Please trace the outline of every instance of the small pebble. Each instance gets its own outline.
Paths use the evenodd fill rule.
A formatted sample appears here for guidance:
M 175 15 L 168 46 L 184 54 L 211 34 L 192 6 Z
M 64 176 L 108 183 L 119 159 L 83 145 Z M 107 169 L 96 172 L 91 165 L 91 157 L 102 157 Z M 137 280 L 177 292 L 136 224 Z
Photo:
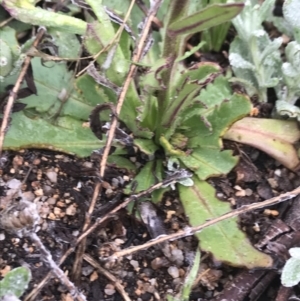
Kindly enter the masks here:
M 115 290 L 114 286 L 111 284 L 107 284 L 104 290 L 105 294 L 107 295 L 111 295 L 115 294 L 116 291 Z
M 53 211 L 55 215 L 60 215 L 61 213 L 61 208 L 57 207 L 54 207 L 54 211 Z
M 246 194 L 245 190 L 240 190 L 236 192 L 235 195 L 239 197 L 243 197 L 247 195 Z
M 254 193 L 253 192 L 250 188 L 246 188 L 248 189 L 245 189 L 246 196 L 250 196 Z
M 162 257 L 159 257 L 155 258 L 155 259 L 151 261 L 151 265 L 152 269 L 156 270 L 160 268 L 168 265 L 169 263 L 169 262 L 165 257 L 161 258 Z
M 66 212 L 67 215 L 72 216 L 76 214 L 76 208 L 72 203 L 71 205 L 67 207 Z
M 5 234 L 4 233 L 0 233 L 0 241 L 6 240 L 5 239 Z
M 49 182 L 56 183 L 57 183 L 57 173 L 54 171 L 50 170 L 49 169 L 46 173 L 47 178 L 51 181 Z
M 175 266 L 171 266 L 168 268 L 168 272 L 171 277 L 174 278 L 174 279 L 179 277 L 179 271 L 177 267 Z
M 281 176 L 282 173 L 280 169 L 276 169 L 274 172 L 274 174 L 278 176 L 278 177 L 282 177 Z
M 18 189 L 20 188 L 22 183 L 18 180 L 16 179 L 12 179 L 7 182 L 7 186 L 11 189 Z
M 48 204 L 51 205 L 55 205 L 57 200 L 54 198 L 48 198 L 47 201 Z
M 139 269 L 139 265 L 138 261 L 134 260 L 131 260 L 130 263 L 133 267 L 135 270 Z
M 43 196 L 44 194 L 43 195 L 43 190 L 42 189 L 38 189 L 34 191 L 34 194 L 37 196 Z

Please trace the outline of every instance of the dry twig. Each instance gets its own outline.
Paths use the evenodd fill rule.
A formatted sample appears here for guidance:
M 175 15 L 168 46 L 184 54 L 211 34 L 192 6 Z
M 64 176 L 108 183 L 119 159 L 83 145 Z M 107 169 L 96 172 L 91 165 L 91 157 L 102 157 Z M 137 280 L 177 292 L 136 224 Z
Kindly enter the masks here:
M 100 266 L 100 264 L 98 264 L 96 260 L 95 260 L 89 255 L 84 253 L 83 258 L 86 261 L 96 269 L 107 278 L 111 281 L 118 291 L 125 301 L 131 301 L 131 300 L 121 284 L 116 277 L 109 272 L 105 269 Z

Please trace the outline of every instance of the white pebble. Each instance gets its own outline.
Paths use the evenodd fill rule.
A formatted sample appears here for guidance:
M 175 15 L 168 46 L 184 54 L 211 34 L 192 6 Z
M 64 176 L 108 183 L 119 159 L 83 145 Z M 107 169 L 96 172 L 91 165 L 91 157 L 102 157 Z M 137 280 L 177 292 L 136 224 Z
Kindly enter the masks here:
M 72 216 L 76 214 L 76 208 L 72 203 L 71 205 L 67 207 L 66 212 L 67 215 Z
M 139 264 L 138 261 L 134 260 L 131 260 L 130 263 L 133 267 L 135 270 L 139 268 Z
M 171 277 L 174 278 L 174 279 L 179 277 L 179 272 L 178 268 L 174 266 L 170 266 L 168 269 L 168 272 Z
M 5 234 L 4 233 L 0 233 L 0 241 L 6 240 L 5 239 Z
M 115 290 L 114 286 L 111 284 L 107 284 L 104 290 L 105 294 L 107 295 L 111 295 L 115 294 L 116 291 Z
M 276 169 L 274 172 L 274 174 L 278 176 L 278 177 L 282 177 L 281 176 L 282 173 L 280 169 Z
M 50 170 L 46 172 L 46 174 L 47 178 L 51 181 L 49 182 L 56 183 L 57 183 L 57 173 L 54 171 Z

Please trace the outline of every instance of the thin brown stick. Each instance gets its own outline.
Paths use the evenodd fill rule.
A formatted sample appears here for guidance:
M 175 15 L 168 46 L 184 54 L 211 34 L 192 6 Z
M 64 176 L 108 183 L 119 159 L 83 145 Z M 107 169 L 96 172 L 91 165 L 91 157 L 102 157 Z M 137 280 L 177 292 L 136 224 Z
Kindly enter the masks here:
M 31 61 L 31 57 L 30 56 L 26 56 L 23 66 L 16 82 L 9 96 L 5 109 L 3 116 L 3 120 L 1 125 L 0 134 L 0 158 L 2 154 L 4 140 L 9 121 L 9 117 L 11 113 L 14 102 L 17 96 L 17 94 L 19 90 Z M 33 44 L 34 47 L 36 47 L 40 41 L 44 33 L 44 29 L 40 29 Z
M 121 284 L 117 278 L 108 271 L 100 266 L 97 262 L 97 261 L 93 259 L 90 255 L 84 253 L 83 258 L 86 261 L 96 269 L 113 283 L 117 290 L 123 298 L 126 301 L 131 301 L 130 297 L 129 297 L 124 288 Z
M 132 247 L 116 252 L 111 256 L 111 260 L 116 260 L 116 259 L 150 247 L 163 242 L 171 240 L 176 240 L 188 236 L 190 236 L 206 228 L 219 222 L 239 215 L 253 210 L 259 209 L 277 204 L 281 202 L 289 200 L 297 196 L 300 192 L 300 186 L 294 190 L 290 192 L 285 193 L 278 196 L 262 202 L 250 204 L 251 205 L 245 205 L 239 208 L 229 212 L 223 215 L 206 222 L 200 225 L 192 227 L 189 227 L 185 229 L 169 235 L 161 236 L 146 243 L 142 245 Z

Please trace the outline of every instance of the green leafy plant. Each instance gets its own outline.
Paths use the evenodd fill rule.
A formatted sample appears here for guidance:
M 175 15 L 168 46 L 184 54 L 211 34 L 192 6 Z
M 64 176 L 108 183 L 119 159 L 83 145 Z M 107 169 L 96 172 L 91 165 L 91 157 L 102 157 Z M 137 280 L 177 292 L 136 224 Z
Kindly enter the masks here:
M 234 40 L 230 45 L 230 50 L 229 59 L 236 77 L 244 84 L 250 96 L 258 94 L 260 101 L 267 102 L 267 89 L 278 85 L 280 78 L 280 71 L 281 61 L 279 49 L 282 43 L 282 38 L 277 38 L 272 41 L 262 25 L 263 21 L 265 21 L 275 2 L 274 0 L 268 0 L 259 5 L 257 0 L 247 0 L 244 9 L 232 22 L 238 33 Z
M 287 261 L 284 266 L 282 271 L 281 278 L 282 285 L 286 286 L 287 287 L 291 287 L 297 285 L 300 281 L 300 248 L 290 248 L 289 251 L 291 258 L 287 260 Z
M 4 278 L 0 281 L 0 298 L 8 295 L 12 295 L 18 297 L 20 297 L 24 292 L 26 290 L 31 279 L 31 274 L 29 269 L 24 267 L 18 267 L 7 273 Z
M 263 22 L 269 19 L 269 15 L 275 2 L 274 0 L 270 0 L 264 1 L 260 6 L 259 1 L 253 0 L 249 0 L 245 2 L 245 8 L 239 16 L 232 21 L 238 33 L 231 45 L 229 59 L 237 80 L 244 84 L 250 96 L 257 94 L 261 102 L 267 102 L 267 88 L 274 88 L 277 95 L 276 110 L 278 114 L 296 118 L 299 120 L 300 109 L 294 105 L 300 94 L 299 85 L 300 71 L 299 67 L 300 57 L 300 36 L 299 38 L 300 24 L 299 20 L 294 12 L 300 9 L 300 0 L 295 0 L 285 1 L 283 5 L 283 12 L 285 23 L 295 40 L 288 43 L 285 49 L 286 62 L 282 62 L 279 48 L 282 43 L 282 38 L 277 38 L 272 41 L 262 25 Z
M 187 68 L 182 63 L 186 38 L 192 34 L 229 21 L 243 9 L 243 3 L 223 4 L 213 4 L 189 15 L 189 1 L 175 0 L 169 2 L 161 37 L 162 42 L 160 51 L 155 49 L 147 54 L 141 64 L 149 68 L 137 78 L 137 82 L 131 83 L 119 117 L 131 132 L 133 137 L 133 143 L 140 151 L 148 156 L 149 161 L 136 172 L 137 191 L 147 189 L 159 179 L 164 178 L 166 172 L 170 176 L 175 173 L 187 169 L 194 173 L 191 180 L 189 173 L 185 173 L 178 186 L 181 201 L 192 227 L 230 211 L 230 205 L 216 200 L 214 188 L 205 181 L 210 177 L 224 175 L 234 167 L 238 160 L 229 150 L 223 150 L 222 137 L 231 125 L 248 114 L 252 107 L 249 99 L 246 95 L 233 93 L 228 81 L 217 64 L 211 63 L 204 63 Z M 125 30 L 117 38 L 118 43 L 114 43 L 118 26 L 111 20 L 100 1 L 87 1 L 96 16 L 97 20 L 90 18 L 84 40 L 84 45 L 88 52 L 96 58 L 100 71 L 91 66 L 86 74 L 75 79 L 64 63 L 57 66 L 50 62 L 45 68 L 37 58 L 32 61 L 35 79 L 39 93 L 22 100 L 27 106 L 25 111 L 14 114 L 11 128 L 8 132 L 5 142 L 6 149 L 16 149 L 22 147 L 45 147 L 85 156 L 89 155 L 92 149 L 98 149 L 103 146 L 105 139 L 97 140 L 89 129 L 81 128 L 82 121 L 86 121 L 95 104 L 116 103 L 120 90 L 130 66 L 130 48 L 135 39 Z M 218 224 L 196 234 L 200 241 L 201 249 L 211 253 L 216 259 L 235 266 L 244 266 L 250 268 L 271 266 L 272 260 L 269 256 L 255 249 L 238 226 L 237 220 L 233 219 Z M 110 159 L 134 170 L 126 155 L 126 149 L 115 140 L 116 151 Z M 69 94 L 67 101 L 62 104 L 58 97 L 65 88 Z M 157 150 L 164 150 L 165 159 L 156 159 L 154 155 Z M 152 196 L 156 201 L 160 199 L 163 191 L 158 191 Z M 107 115 L 101 113 L 101 122 L 109 119 Z M 26 136 L 32 130 L 36 135 Z M 66 84 L 71 81 L 73 90 Z M 59 109 L 59 118 L 53 118 L 56 114 Z M 60 138 L 59 130 L 63 131 Z M 41 98 L 47 101 L 40 102 Z

